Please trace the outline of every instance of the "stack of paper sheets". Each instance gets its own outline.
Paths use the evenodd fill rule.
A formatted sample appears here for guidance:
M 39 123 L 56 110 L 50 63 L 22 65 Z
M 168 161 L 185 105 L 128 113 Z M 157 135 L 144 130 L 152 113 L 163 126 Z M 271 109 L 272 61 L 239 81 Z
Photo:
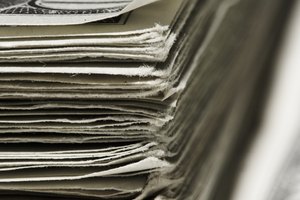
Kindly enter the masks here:
M 153 1 L 69 1 L 19 1 L 3 3 L 0 8 L 1 24 L 5 25 L 0 34 L 0 111 L 0 140 L 2 144 L 0 158 L 0 189 L 3 196 L 18 198 L 33 197 L 46 198 L 50 197 L 116 199 L 129 199 L 151 195 L 145 189 L 149 180 L 149 175 L 158 173 L 171 167 L 171 163 L 166 160 L 167 151 L 166 147 L 167 139 L 161 131 L 174 118 L 178 98 L 185 86 L 193 68 L 190 62 L 204 34 L 201 30 L 209 22 L 206 18 L 211 12 L 193 15 L 197 1 L 169 0 L 159 1 L 141 8 L 137 8 Z M 202 21 L 190 20 L 191 17 L 200 17 Z M 95 21 L 84 25 L 80 23 Z
M 250 22 L 242 26 L 244 20 L 252 19 L 253 12 L 246 13 L 244 19 L 238 10 L 249 5 L 255 10 L 258 6 L 247 0 L 243 3 L 233 0 L 213 0 L 209 1 L 187 0 L 63 0 L 23 0 L 7 1 L 0 1 L 0 90 L 0 197 L 20 199 L 51 199 L 55 198 L 76 199 L 133 199 L 158 198 L 185 199 L 190 195 L 198 195 L 185 191 L 185 183 L 189 183 L 189 188 L 197 187 L 190 180 L 194 172 L 198 170 L 197 159 L 204 154 L 208 156 L 201 160 L 202 167 L 211 171 L 210 179 L 204 176 L 202 184 L 208 187 L 218 171 L 210 167 L 210 159 L 222 160 L 217 157 L 221 151 L 219 147 L 205 154 L 205 149 L 211 142 L 222 125 L 222 120 L 231 114 L 235 94 L 239 99 L 239 73 L 249 72 L 235 63 L 238 42 L 242 41 L 244 30 L 251 30 Z M 249 78 L 249 86 L 244 91 L 251 94 L 257 73 L 253 73 Z M 258 49 L 250 48 L 249 52 L 241 52 L 241 56 L 246 58 Z M 233 10 L 239 17 L 240 21 L 231 18 Z M 245 44 L 250 45 L 253 40 L 246 40 Z M 229 141 L 231 136 L 224 140 Z

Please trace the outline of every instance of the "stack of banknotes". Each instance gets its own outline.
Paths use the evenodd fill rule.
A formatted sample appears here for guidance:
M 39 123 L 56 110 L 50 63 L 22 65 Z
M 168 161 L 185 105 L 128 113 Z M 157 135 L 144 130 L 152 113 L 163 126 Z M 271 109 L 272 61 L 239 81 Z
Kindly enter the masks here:
M 270 21 L 275 12 L 265 13 L 261 7 L 274 7 L 280 5 L 270 1 L 232 0 L 212 0 L 208 1 L 188 0 L 0 0 L 0 144 L 0 199 L 188 199 L 196 199 L 199 195 L 205 198 L 209 196 L 220 172 L 220 167 L 229 151 L 226 147 L 237 134 L 234 127 L 225 126 L 231 116 L 243 120 L 233 113 L 235 106 L 246 107 L 250 100 L 242 94 L 252 94 L 259 72 L 263 70 L 263 65 L 256 65 L 256 70 L 252 71 L 252 65 L 259 55 L 257 49 L 250 46 L 254 42 L 264 44 L 266 51 L 271 48 L 271 38 L 266 36 L 266 32 L 272 28 Z M 242 44 L 238 41 L 244 40 L 251 30 L 256 30 L 256 26 L 263 29 Z M 253 62 L 241 68 L 240 55 Z M 219 142 L 224 135 L 221 130 L 228 133 L 223 145 Z M 252 20 L 261 17 L 261 27 Z M 234 104 L 237 98 L 243 103 Z

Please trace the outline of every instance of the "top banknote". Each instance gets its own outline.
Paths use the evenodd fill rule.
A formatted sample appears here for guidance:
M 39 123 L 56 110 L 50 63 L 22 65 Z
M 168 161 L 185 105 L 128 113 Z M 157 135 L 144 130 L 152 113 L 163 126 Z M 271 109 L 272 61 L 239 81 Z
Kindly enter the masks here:
M 140 7 L 151 3 L 158 0 L 0 0 L 0 25 L 23 25 L 27 26 L 34 25 L 62 25 L 81 24 L 115 17 Z

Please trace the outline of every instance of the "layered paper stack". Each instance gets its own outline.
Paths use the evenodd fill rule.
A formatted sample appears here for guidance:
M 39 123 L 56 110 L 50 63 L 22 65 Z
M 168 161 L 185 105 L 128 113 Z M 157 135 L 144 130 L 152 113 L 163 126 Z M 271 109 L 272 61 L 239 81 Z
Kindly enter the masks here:
M 111 19 L 81 25 L 57 26 L 63 23 L 69 24 L 69 21 L 63 22 L 64 14 L 56 24 L 48 22 L 47 26 L 41 26 L 34 16 L 25 24 L 30 26 L 2 27 L 0 44 L 1 113 L 0 122 L 1 142 L 6 144 L 2 146 L 0 189 L 4 195 L 22 198 L 25 196 L 43 198 L 60 197 L 71 198 L 130 199 L 149 195 L 145 189 L 149 180 L 149 175 L 169 168 L 173 165 L 165 159 L 167 139 L 161 130 L 173 119 L 178 99 L 194 67 L 190 62 L 204 34 L 202 30 L 208 23 L 207 17 L 213 12 L 195 13 L 199 7 L 197 1 L 163 0 Z M 37 1 L 38 8 L 48 6 L 76 6 L 82 2 Z M 101 1 L 98 6 L 125 7 L 130 1 L 119 2 L 110 5 L 113 1 L 107 2 Z M 2 10 L 8 21 L 18 14 L 8 15 L 9 11 Z M 33 5 L 29 2 L 22 6 L 33 10 Z M 94 3 L 98 5 L 96 0 L 90 4 L 82 3 L 87 7 Z M 143 1 L 132 1 L 133 5 Z M 14 22 L 4 25 L 14 25 Z M 198 18 L 202 19 L 199 24 Z
M 257 83 L 263 78 L 259 75 L 267 68 L 265 64 L 278 33 L 269 36 L 270 31 L 282 27 L 274 24 L 281 15 L 279 11 L 285 1 L 217 0 L 206 1 L 192 0 L 91 0 L 87 1 L 77 0 L 18 0 L 12 1 L 0 1 L 0 60 L 0 150 L 0 198 L 13 199 L 180 199 L 209 199 L 216 187 L 224 166 L 241 131 L 239 127 L 256 102 L 250 96 L 259 96 Z M 272 8 L 270 12 L 265 13 L 265 8 Z M 263 54 L 258 49 L 263 49 L 267 52 Z M 261 24 L 255 23 L 258 17 Z

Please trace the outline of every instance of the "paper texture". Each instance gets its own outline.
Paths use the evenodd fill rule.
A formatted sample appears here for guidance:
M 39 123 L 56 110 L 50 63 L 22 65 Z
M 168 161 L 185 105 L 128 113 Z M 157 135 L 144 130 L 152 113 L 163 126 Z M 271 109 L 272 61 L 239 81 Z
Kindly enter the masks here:
M 118 1 L 111 1 L 107 3 L 102 1 L 96 2 L 86 2 L 82 8 L 82 3 L 78 2 L 65 2 L 65 4 L 62 2 L 51 2 L 40 0 L 28 1 L 30 0 L 14 0 L 7 2 L 1 2 L 0 6 L 0 25 L 47 25 L 61 25 L 80 24 L 95 21 L 101 20 L 118 16 L 122 14 L 156 1 L 157 0 L 135 0 L 122 2 Z

